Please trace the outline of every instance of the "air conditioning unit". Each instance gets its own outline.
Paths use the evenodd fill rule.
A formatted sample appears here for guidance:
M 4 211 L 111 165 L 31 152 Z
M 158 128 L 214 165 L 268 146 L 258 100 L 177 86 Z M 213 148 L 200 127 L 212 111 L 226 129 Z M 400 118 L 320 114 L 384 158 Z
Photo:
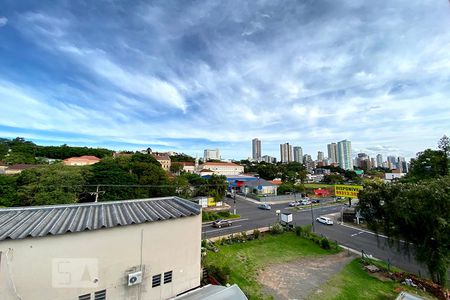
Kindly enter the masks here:
M 128 286 L 131 286 L 139 284 L 142 282 L 142 271 L 137 271 L 139 272 L 136 272 L 128 274 Z

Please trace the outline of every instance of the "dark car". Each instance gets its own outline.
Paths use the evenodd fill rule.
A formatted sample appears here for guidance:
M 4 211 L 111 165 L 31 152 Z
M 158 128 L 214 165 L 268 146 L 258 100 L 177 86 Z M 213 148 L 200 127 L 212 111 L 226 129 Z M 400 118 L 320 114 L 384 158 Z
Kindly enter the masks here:
M 312 199 L 311 202 L 314 203 L 320 203 L 320 199 Z
M 228 220 L 220 219 L 217 220 L 212 223 L 213 228 L 214 227 L 220 228 L 223 227 L 228 227 L 232 225 L 232 222 Z

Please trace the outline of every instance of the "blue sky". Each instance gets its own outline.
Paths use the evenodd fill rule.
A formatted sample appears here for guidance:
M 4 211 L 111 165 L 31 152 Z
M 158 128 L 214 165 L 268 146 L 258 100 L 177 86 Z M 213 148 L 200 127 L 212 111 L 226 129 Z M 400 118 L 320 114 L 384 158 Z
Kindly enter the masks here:
M 203 149 L 220 147 L 223 157 L 241 159 L 251 155 L 251 139 L 258 136 L 263 142 L 263 153 L 279 157 L 279 144 L 286 142 L 303 147 L 304 152 L 316 156 L 318 150 L 326 152 L 326 143 L 350 139 L 355 152 L 364 151 L 371 155 L 377 153 L 410 156 L 426 148 L 435 148 L 439 137 L 450 134 L 450 5 L 445 0 L 337 1 L 97 1 L 25 1 L 3 0 L 0 11 L 0 137 L 22 136 L 39 143 L 99 146 L 134 150 L 149 147 L 158 150 L 173 150 L 201 156 Z

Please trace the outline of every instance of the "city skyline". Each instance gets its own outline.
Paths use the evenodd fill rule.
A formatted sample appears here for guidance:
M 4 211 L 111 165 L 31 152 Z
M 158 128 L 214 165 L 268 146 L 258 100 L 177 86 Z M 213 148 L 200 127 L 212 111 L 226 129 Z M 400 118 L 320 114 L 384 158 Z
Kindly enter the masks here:
M 266 143 L 263 154 L 275 156 L 280 143 L 288 141 L 294 145 L 302 145 L 304 153 L 326 152 L 329 141 L 350 139 L 355 152 L 393 154 L 410 158 L 426 148 L 435 148 L 435 141 L 447 133 L 450 123 L 450 103 L 446 97 L 450 92 L 450 53 L 446 50 L 450 44 L 448 2 L 420 1 L 392 1 L 388 4 L 344 2 L 340 3 L 286 1 L 282 3 L 228 2 L 212 1 L 205 3 L 167 1 L 151 4 L 134 2 L 111 5 L 102 2 L 94 3 L 86 15 L 80 2 L 55 3 L 51 1 L 5 1 L 0 14 L 0 93 L 2 109 L 0 136 L 12 138 L 19 136 L 47 145 L 82 145 L 135 150 L 150 147 L 155 149 L 179 151 L 201 156 L 204 148 L 220 148 L 225 159 L 249 157 L 248 141 L 257 136 Z M 412 27 L 411 17 L 419 18 Z

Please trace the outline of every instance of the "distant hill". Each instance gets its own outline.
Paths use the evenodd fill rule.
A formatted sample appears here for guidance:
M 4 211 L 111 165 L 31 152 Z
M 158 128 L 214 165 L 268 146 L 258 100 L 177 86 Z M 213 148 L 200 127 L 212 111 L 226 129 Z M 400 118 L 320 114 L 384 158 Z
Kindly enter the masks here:
M 108 149 L 102 148 L 74 147 L 66 145 L 56 146 L 45 146 L 37 145 L 31 141 L 27 141 L 23 138 L 18 137 L 14 139 L 10 139 L 0 138 L 0 160 L 8 164 L 33 164 L 41 162 L 38 158 L 63 159 L 79 156 L 90 155 L 102 158 L 113 155 L 113 151 Z

